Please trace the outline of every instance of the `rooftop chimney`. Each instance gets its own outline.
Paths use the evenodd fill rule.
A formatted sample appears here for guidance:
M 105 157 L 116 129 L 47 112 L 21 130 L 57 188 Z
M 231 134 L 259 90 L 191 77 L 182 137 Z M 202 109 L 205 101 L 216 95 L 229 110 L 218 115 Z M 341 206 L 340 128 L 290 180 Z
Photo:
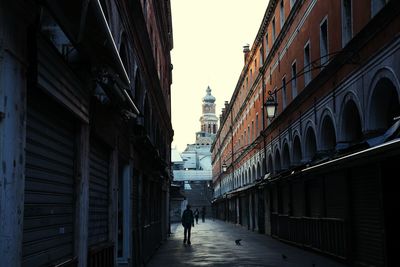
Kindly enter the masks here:
M 245 63 L 246 63 L 247 58 L 250 51 L 249 46 L 249 44 L 247 44 L 243 46 L 243 50 Z
M 229 102 L 227 101 L 226 100 L 224 104 L 225 106 L 225 110 L 229 109 L 228 108 Z

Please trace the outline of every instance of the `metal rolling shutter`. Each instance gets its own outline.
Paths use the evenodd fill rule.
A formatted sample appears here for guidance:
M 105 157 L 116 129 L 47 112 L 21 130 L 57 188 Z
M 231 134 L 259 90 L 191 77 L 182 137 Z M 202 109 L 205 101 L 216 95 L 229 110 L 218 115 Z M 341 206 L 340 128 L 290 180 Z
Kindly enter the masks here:
M 335 173 L 327 175 L 325 181 L 325 188 L 326 210 L 326 217 L 331 218 L 339 218 L 344 219 L 346 214 L 347 194 L 346 177 L 344 172 L 340 173 Z
M 292 216 L 296 217 L 300 217 L 305 215 L 304 212 L 304 187 L 302 182 L 294 182 L 292 185 Z
M 47 266 L 73 257 L 75 204 L 74 185 L 74 144 L 75 140 L 73 119 L 49 98 L 36 91 L 28 96 L 26 148 L 26 164 L 25 193 L 22 266 Z
M 106 147 L 98 141 L 91 140 L 89 162 L 90 173 L 89 196 L 89 219 L 88 242 L 89 246 L 91 246 L 108 241 L 109 209 L 109 153 Z
M 248 217 L 247 215 L 248 211 L 248 207 L 247 202 L 248 204 L 247 198 L 248 197 L 244 195 L 240 197 L 240 204 L 241 212 L 240 210 L 241 218 L 241 225 L 244 226 L 248 226 Z
M 281 187 L 281 193 L 282 209 L 280 212 L 280 214 L 287 215 L 289 215 L 290 206 L 289 208 L 290 202 L 290 189 L 289 184 L 285 183 L 283 183 L 283 184 Z
M 323 215 L 322 206 L 322 184 L 320 179 L 316 178 L 317 179 L 312 179 L 307 181 L 306 183 L 307 185 L 306 190 L 307 188 L 307 196 L 306 194 L 307 202 L 307 211 L 306 216 L 316 218 L 324 216 Z
M 363 166 L 352 170 L 351 187 L 352 211 L 352 222 L 353 228 L 352 230 L 354 242 L 354 258 L 356 263 L 365 266 L 384 266 L 384 235 L 382 218 L 381 203 L 379 194 L 380 190 L 380 186 L 378 180 L 379 175 L 377 166 Z

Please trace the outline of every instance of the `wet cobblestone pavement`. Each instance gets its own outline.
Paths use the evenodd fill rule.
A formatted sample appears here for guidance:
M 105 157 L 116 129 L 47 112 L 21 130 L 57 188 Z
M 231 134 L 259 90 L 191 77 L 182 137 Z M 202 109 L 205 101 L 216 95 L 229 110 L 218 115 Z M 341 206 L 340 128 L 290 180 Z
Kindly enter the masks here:
M 259 234 L 248 230 L 242 227 L 216 220 L 206 220 L 203 224 L 200 220 L 192 230 L 191 246 L 183 244 L 183 227 L 179 224 L 174 224 L 170 227 L 172 233 L 170 237 L 159 249 L 146 266 L 147 267 L 214 266 L 257 267 L 277 266 L 310 267 L 341 267 L 346 266 L 336 261 L 316 253 L 285 244 L 266 235 Z M 235 245 L 235 239 L 241 239 L 241 245 Z

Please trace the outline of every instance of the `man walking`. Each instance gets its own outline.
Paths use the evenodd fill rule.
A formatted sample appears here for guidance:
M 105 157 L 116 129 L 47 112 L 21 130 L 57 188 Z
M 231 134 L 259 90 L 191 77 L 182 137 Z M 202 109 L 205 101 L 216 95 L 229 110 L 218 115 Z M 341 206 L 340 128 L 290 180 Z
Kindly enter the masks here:
M 188 203 L 186 210 L 183 212 L 181 222 L 182 220 L 182 225 L 184 228 L 184 239 L 183 243 L 185 244 L 187 240 L 187 244 L 190 245 L 191 245 L 190 236 L 191 238 L 191 227 L 194 227 L 194 219 L 192 210 L 190 209 L 191 207 Z
M 199 212 L 199 211 L 196 207 L 196 210 L 194 212 L 194 216 L 196 220 L 196 224 L 198 224 Z
M 201 212 L 202 222 L 206 222 L 205 221 L 206 208 L 204 205 Z

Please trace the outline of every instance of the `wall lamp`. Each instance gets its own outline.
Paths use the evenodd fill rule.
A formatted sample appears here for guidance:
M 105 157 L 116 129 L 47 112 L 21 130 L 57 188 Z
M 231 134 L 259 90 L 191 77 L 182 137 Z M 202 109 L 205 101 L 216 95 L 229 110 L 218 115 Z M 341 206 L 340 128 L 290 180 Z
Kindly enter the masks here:
M 274 118 L 277 108 L 278 104 L 274 97 L 272 92 L 270 91 L 268 91 L 269 96 L 268 97 L 265 103 L 267 113 L 267 117 L 270 118 Z
M 222 164 L 222 171 L 225 172 L 227 171 L 227 166 L 225 162 Z

